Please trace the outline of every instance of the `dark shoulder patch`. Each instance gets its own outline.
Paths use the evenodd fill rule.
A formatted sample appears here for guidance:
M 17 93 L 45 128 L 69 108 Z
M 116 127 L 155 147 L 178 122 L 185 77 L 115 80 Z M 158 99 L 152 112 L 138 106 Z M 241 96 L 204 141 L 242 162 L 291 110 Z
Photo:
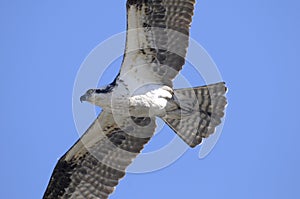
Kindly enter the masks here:
M 140 132 L 136 133 L 134 129 L 129 129 L 125 129 L 129 131 L 131 130 L 134 132 L 126 132 L 120 129 L 116 129 L 109 134 L 107 136 L 110 142 L 120 149 L 127 151 L 131 153 L 140 153 L 141 149 L 143 148 L 144 144 L 148 142 L 151 136 L 151 135 L 144 134 L 140 134 Z M 149 119 L 151 123 L 151 119 L 149 117 Z
M 131 116 L 131 118 L 134 122 L 136 124 L 140 126 L 148 126 L 151 122 L 151 118 L 147 117 L 135 117 Z
M 123 142 L 124 141 L 126 140 L 126 133 L 124 131 L 120 130 L 115 130 L 115 131 L 107 136 L 110 140 L 115 146 L 120 146 Z

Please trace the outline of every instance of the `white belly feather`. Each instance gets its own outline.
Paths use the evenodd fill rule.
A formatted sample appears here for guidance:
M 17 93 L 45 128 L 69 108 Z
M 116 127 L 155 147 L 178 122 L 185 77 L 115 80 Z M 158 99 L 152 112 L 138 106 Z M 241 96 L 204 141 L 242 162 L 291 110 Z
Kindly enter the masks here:
M 162 87 L 161 85 L 147 85 L 145 89 L 149 90 L 143 94 L 134 94 L 129 100 L 129 108 L 131 113 L 136 116 L 162 116 L 165 114 L 165 110 L 168 100 L 172 98 L 172 94 L 167 90 L 166 91 L 166 87 Z
M 137 89 L 133 94 L 120 96 L 117 94 L 123 92 L 117 91 L 123 87 L 119 85 L 118 89 L 115 90 L 116 94 L 111 96 L 113 97 L 111 105 L 111 108 L 114 113 L 125 114 L 129 114 L 136 117 L 142 117 L 163 116 L 165 113 L 165 109 L 167 105 L 168 100 L 172 98 L 172 89 L 166 86 L 151 84 L 153 85 L 147 85 Z

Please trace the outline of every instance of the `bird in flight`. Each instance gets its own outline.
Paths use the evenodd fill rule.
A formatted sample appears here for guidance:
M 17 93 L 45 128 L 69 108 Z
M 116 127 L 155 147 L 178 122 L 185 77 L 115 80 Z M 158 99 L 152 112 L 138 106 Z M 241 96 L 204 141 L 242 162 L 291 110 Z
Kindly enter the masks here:
M 102 88 L 90 89 L 80 98 L 81 102 L 86 101 L 102 108 L 102 111 L 82 136 L 59 160 L 55 167 L 43 198 L 48 199 L 73 198 L 80 199 L 106 199 L 113 192 L 120 179 L 124 177 L 126 169 L 140 152 L 155 132 L 156 122 L 156 117 L 160 118 L 187 144 L 191 147 L 199 145 L 203 139 L 214 133 L 215 129 L 221 122 L 227 102 L 225 97 L 226 87 L 224 82 L 191 88 L 173 89 L 172 81 L 183 67 L 189 41 L 189 30 L 194 10 L 195 0 L 127 0 L 126 6 L 127 10 L 127 24 L 126 47 L 121 68 L 117 76 L 112 83 Z

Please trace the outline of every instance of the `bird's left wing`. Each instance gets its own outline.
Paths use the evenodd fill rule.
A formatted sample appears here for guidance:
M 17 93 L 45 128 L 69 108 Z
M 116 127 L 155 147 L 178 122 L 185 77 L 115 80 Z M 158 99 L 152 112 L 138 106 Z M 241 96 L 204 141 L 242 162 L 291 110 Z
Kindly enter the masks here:
M 113 192 L 115 187 L 120 179 L 125 175 L 126 168 L 140 152 L 152 136 L 155 130 L 155 118 L 139 118 L 114 116 L 113 114 L 103 111 L 93 123 L 86 132 L 77 142 L 58 162 L 54 170 L 45 193 L 42 199 L 55 199 L 67 198 L 86 199 L 103 199 L 108 198 L 108 195 Z

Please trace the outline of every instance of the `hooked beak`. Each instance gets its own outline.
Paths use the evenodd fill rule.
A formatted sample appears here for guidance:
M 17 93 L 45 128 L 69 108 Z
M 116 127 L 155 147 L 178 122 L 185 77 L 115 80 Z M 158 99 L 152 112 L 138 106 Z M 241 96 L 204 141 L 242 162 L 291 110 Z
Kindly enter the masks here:
M 86 94 L 85 94 L 80 97 L 80 101 L 82 104 L 83 101 L 87 101 L 88 98 Z

